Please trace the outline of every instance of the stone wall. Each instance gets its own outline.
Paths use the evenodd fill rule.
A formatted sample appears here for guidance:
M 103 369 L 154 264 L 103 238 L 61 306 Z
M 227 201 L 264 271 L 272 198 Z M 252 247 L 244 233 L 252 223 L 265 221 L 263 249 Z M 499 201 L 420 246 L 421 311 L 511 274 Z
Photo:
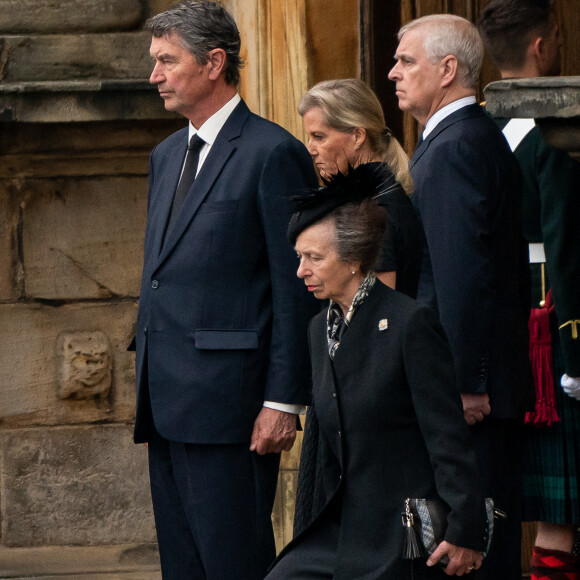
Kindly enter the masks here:
M 134 357 L 125 349 L 134 333 L 146 213 L 148 156 L 152 148 L 186 121 L 167 113 L 150 83 L 149 35 L 141 30 L 145 18 L 170 6 L 174 0 L 0 0 L 0 578 L 76 573 L 80 579 L 88 574 L 125 570 L 141 580 L 158 577 L 154 526 L 148 488 L 145 448 L 132 444 L 135 397 Z M 307 7 L 304 0 L 226 0 L 239 23 L 248 64 L 242 72 L 241 93 L 252 109 L 302 136 L 302 125 L 293 105 L 308 86 L 304 21 Z M 278 548 L 290 541 L 301 437 L 291 453 L 283 454 L 278 493 L 273 517 Z
M 66 557 L 56 558 L 51 568 L 40 565 L 53 553 L 102 546 L 113 555 L 99 558 L 84 573 L 114 568 L 133 550 L 156 542 L 148 485 L 146 450 L 132 443 L 135 396 L 134 358 L 126 349 L 135 328 L 146 212 L 148 155 L 153 146 L 186 122 L 166 113 L 153 87 L 149 87 L 149 36 L 140 29 L 151 8 L 138 0 L 82 1 L 0 0 L 0 565 L 0 573 L 60 573 Z M 149 551 L 141 562 L 147 571 L 157 569 L 155 552 Z

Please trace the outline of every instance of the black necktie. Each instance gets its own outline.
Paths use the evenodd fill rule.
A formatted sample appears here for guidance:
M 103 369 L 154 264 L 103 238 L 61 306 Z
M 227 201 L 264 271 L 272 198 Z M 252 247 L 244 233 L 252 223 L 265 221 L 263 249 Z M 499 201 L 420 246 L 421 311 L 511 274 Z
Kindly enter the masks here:
M 170 231 L 178 217 L 185 198 L 195 179 L 199 160 L 200 150 L 206 142 L 196 134 L 191 137 L 189 142 L 187 156 L 184 168 L 177 189 L 175 193 L 166 231 L 166 235 Z

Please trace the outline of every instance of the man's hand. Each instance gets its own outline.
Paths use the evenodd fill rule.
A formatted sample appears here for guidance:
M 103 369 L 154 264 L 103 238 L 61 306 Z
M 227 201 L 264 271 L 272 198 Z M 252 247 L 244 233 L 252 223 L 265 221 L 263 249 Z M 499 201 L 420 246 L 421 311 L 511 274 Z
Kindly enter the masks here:
M 261 455 L 269 453 L 279 453 L 282 451 L 289 451 L 292 447 L 296 438 L 296 430 L 297 416 L 294 414 L 263 407 L 258 416 L 255 422 L 251 440 L 250 451 L 255 451 Z
M 489 401 L 489 395 L 485 393 L 483 394 L 462 393 L 461 396 L 463 404 L 464 415 L 466 422 L 470 425 L 474 425 L 478 422 L 483 421 L 485 417 L 491 413 L 491 409 Z
M 427 561 L 427 566 L 432 566 L 436 564 L 443 555 L 447 555 L 450 560 L 444 569 L 445 573 L 450 576 L 455 575 L 461 576 L 481 567 L 482 563 L 482 557 L 481 552 L 456 546 L 443 540 Z

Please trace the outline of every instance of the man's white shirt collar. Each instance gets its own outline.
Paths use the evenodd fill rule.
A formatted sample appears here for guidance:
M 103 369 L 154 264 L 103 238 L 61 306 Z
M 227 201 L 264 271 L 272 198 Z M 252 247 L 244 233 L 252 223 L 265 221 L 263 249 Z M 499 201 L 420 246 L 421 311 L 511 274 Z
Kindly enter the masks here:
M 444 107 L 433 114 L 427 122 L 422 135 L 424 139 L 432 132 L 441 121 L 456 111 L 462 108 L 477 103 L 475 96 L 469 96 L 457 100 Z
M 190 121 L 188 127 L 189 131 L 188 142 L 195 133 L 206 143 L 200 151 L 200 155 L 198 164 L 197 173 L 198 173 L 219 133 L 233 111 L 241 100 L 240 94 L 236 93 L 225 105 L 205 121 L 199 129 L 196 129 Z
M 236 93 L 225 105 L 205 121 L 201 127 L 197 130 L 190 121 L 189 126 L 189 140 L 196 132 L 210 147 L 214 143 L 217 136 L 230 115 L 241 100 L 240 94 Z

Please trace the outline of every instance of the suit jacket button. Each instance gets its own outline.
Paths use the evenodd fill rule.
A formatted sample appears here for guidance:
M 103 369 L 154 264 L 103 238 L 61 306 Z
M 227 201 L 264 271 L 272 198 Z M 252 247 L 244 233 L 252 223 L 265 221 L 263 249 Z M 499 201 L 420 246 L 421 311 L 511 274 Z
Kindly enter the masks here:
M 339 439 L 342 435 L 342 434 L 340 430 L 339 429 L 338 433 Z
M 337 397 L 336 391 L 335 393 L 334 391 L 332 395 L 335 400 Z
M 157 289 L 159 285 L 159 282 L 157 280 L 153 280 L 151 284 L 151 288 L 153 289 Z

